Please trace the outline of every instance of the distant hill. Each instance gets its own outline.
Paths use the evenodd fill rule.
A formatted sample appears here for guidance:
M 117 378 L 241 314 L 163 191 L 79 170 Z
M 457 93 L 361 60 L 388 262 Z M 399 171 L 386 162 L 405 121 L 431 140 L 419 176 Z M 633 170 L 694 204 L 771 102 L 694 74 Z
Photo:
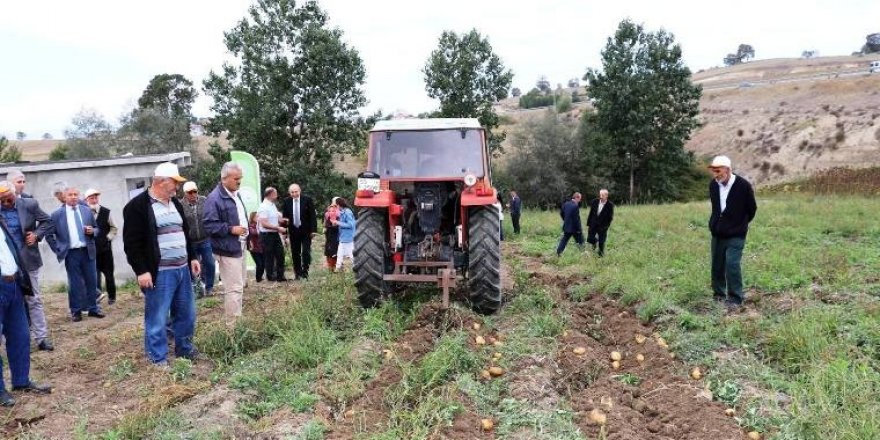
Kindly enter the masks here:
M 734 162 L 734 172 L 744 175 L 759 184 L 776 183 L 806 176 L 817 171 L 834 167 L 863 167 L 880 165 L 880 74 L 868 74 L 868 65 L 880 55 L 869 56 L 822 57 L 809 59 L 775 59 L 755 61 L 729 67 L 719 67 L 696 72 L 692 79 L 705 88 L 700 105 L 702 125 L 685 147 L 704 159 L 717 154 L 728 154 Z M 508 98 L 494 107 L 508 124 L 501 127 L 511 133 L 517 131 L 520 121 L 540 115 L 548 109 L 519 109 L 517 98 Z M 574 119 L 591 108 L 587 102 L 574 104 L 573 109 L 562 117 Z

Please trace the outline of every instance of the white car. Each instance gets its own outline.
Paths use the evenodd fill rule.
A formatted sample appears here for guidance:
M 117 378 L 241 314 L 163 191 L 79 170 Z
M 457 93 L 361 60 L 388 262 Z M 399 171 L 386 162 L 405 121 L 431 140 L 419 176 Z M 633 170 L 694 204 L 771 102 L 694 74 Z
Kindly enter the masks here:
M 876 61 L 872 61 L 870 64 L 869 71 L 871 73 L 880 73 L 880 60 Z

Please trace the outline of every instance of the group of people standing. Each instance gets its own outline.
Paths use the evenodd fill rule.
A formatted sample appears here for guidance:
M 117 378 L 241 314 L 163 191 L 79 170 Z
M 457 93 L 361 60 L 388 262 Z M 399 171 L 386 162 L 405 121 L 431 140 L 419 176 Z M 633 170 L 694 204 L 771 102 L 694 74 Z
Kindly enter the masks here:
M 597 256 L 604 256 L 607 234 L 614 217 L 614 204 L 608 199 L 609 193 L 607 189 L 600 189 L 598 198 L 592 200 L 589 204 L 590 208 L 586 222 L 588 229 L 586 241 L 592 246 L 593 250 L 598 250 Z M 583 195 L 579 192 L 575 192 L 570 199 L 562 204 L 560 213 L 563 223 L 562 227 L 563 233 L 556 250 L 557 256 L 561 256 L 571 238 L 574 238 L 579 247 L 583 247 L 585 243 L 580 215 L 580 203 Z

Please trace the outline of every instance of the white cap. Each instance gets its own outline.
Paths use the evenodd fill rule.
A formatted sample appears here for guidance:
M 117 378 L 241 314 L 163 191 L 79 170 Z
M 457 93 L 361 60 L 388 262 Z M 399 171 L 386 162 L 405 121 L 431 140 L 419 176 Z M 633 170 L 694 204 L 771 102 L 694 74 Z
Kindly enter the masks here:
M 84 199 L 89 197 L 93 195 L 100 195 L 100 193 L 97 189 L 91 188 L 90 188 L 86 190 L 83 197 Z
M 183 192 L 188 192 L 196 190 L 198 190 L 198 188 L 195 182 L 191 181 L 187 181 L 183 186 Z
M 168 177 L 173 179 L 179 182 L 183 182 L 187 180 L 180 175 L 178 167 L 176 164 L 170 162 L 166 162 L 158 165 L 155 170 L 154 177 Z
M 711 168 L 723 167 L 730 168 L 732 167 L 732 164 L 730 158 L 724 155 L 719 155 L 714 158 L 709 166 Z

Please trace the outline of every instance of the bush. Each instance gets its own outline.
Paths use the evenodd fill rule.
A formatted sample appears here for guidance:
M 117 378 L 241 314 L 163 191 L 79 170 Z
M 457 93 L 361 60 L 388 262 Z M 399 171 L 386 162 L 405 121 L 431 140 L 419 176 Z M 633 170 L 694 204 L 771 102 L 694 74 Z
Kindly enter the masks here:
M 521 96 L 519 100 L 519 107 L 525 109 L 533 108 L 551 106 L 554 102 L 554 97 L 551 95 L 544 95 L 537 89 L 533 89 L 526 94 Z
M 567 96 L 562 96 L 558 98 L 556 105 L 556 111 L 559 113 L 564 113 L 569 111 L 572 107 L 572 99 Z

